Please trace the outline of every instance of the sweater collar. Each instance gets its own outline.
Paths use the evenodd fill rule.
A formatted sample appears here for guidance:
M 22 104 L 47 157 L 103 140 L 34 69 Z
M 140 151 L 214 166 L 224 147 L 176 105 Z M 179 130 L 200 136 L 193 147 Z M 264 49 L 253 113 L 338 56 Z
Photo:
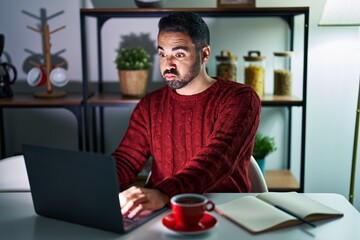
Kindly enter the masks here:
M 167 91 L 170 93 L 171 97 L 179 101 L 189 101 L 198 100 L 207 96 L 215 91 L 222 84 L 224 80 L 219 78 L 214 78 L 217 80 L 212 85 L 203 91 L 199 93 L 192 95 L 181 95 L 179 94 L 174 90 L 169 87 L 167 87 Z

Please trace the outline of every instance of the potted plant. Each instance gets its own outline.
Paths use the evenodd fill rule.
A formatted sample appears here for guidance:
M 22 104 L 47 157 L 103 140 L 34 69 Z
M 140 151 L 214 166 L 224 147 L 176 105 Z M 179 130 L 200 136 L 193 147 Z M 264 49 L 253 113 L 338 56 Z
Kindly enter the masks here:
M 266 136 L 262 134 L 259 132 L 257 132 L 255 138 L 253 153 L 252 155 L 256 160 L 257 161 L 262 172 L 265 174 L 265 157 L 276 150 L 277 148 L 275 142 L 274 137 Z
M 152 67 L 151 57 L 149 53 L 145 49 L 141 47 L 134 48 L 121 48 L 117 50 L 117 55 L 115 61 L 118 72 L 119 79 L 120 85 L 120 90 L 125 96 L 138 97 L 145 96 L 148 77 L 148 71 L 150 67 Z

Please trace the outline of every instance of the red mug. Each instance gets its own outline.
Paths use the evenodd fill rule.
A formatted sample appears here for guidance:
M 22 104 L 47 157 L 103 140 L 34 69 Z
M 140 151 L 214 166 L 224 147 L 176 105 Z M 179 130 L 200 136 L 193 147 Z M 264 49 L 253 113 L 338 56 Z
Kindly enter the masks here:
M 171 206 L 176 222 L 179 227 L 190 227 L 198 225 L 203 216 L 206 211 L 211 211 L 215 209 L 215 204 L 204 196 L 199 194 L 180 194 L 175 196 L 170 199 Z
M 45 72 L 44 67 L 34 67 L 28 72 L 27 77 L 27 82 L 30 86 L 34 87 L 38 87 L 44 85 L 46 82 L 47 81 Z

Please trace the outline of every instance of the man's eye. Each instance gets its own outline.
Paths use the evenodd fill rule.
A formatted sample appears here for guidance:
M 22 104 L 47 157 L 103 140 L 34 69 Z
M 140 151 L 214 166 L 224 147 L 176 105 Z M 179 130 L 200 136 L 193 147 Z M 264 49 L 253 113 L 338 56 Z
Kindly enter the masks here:
M 166 57 L 166 55 L 164 53 L 160 52 L 158 53 L 160 57 Z
M 175 56 L 177 57 L 175 58 L 181 58 L 185 57 L 185 54 L 181 53 L 177 53 Z

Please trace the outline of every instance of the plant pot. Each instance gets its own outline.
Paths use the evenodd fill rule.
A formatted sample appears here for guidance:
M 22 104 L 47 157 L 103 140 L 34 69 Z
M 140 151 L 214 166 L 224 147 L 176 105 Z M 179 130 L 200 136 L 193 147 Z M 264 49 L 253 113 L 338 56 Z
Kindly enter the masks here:
M 141 97 L 145 95 L 146 91 L 147 84 L 148 78 L 148 70 L 120 70 L 118 71 L 120 87 L 120 91 L 124 96 L 135 97 Z
M 260 169 L 264 176 L 265 176 L 265 159 L 256 159 L 257 162 L 260 168 Z

